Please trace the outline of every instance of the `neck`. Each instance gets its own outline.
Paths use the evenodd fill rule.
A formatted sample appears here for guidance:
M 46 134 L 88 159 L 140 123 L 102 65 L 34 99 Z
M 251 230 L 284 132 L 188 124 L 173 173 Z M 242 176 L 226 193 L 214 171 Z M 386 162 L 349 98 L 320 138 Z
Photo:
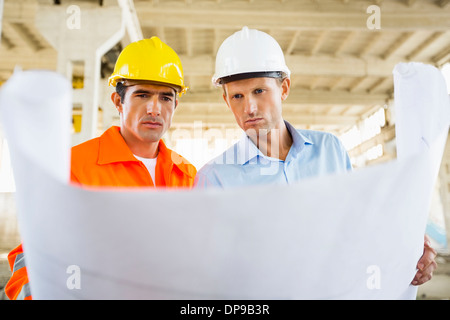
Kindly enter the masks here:
M 292 145 L 293 141 L 291 136 L 283 120 L 282 124 L 276 128 L 271 129 L 269 132 L 263 134 L 259 133 L 255 138 L 255 136 L 249 137 L 253 142 L 263 154 L 269 157 L 277 158 L 284 161 L 285 160 Z
M 159 140 L 155 142 L 150 142 L 133 139 L 133 137 L 130 137 L 122 133 L 122 131 L 121 130 L 121 134 L 125 141 L 127 145 L 130 149 L 133 154 L 140 157 L 145 158 L 155 158 L 158 156 L 159 146 Z
M 143 146 L 136 146 L 130 147 L 130 149 L 134 155 L 144 158 L 147 158 L 152 159 L 157 157 L 158 155 L 158 148 L 159 142 L 154 142 L 150 144 L 148 144 L 148 143 Z

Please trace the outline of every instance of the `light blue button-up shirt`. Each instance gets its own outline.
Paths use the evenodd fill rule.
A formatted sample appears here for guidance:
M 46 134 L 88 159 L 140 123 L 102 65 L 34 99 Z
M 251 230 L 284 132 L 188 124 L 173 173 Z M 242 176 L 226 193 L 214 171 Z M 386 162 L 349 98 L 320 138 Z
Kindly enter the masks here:
M 306 178 L 345 172 L 352 169 L 350 160 L 346 150 L 338 138 L 330 133 L 308 130 L 297 130 L 285 120 L 287 128 L 293 138 L 293 143 L 285 160 L 265 156 L 245 133 L 239 141 L 221 155 L 210 161 L 199 170 L 195 178 L 194 187 L 201 188 L 218 186 L 223 188 L 239 186 L 263 184 L 289 184 Z

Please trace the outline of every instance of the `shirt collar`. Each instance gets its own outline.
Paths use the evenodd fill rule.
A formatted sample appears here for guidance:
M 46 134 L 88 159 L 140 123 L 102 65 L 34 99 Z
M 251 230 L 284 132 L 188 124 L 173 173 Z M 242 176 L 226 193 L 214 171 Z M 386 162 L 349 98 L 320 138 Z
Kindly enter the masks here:
M 107 164 L 118 162 L 135 161 L 139 161 L 134 156 L 120 133 L 120 128 L 117 126 L 112 126 L 101 135 L 99 141 L 99 147 L 98 164 L 102 165 Z
M 184 158 L 177 153 L 167 147 L 162 139 L 159 142 L 158 162 L 159 162 L 166 168 L 171 165 L 175 166 L 180 170 L 186 175 L 192 178 L 194 178 L 196 174 L 196 171 L 192 165 Z
M 250 138 L 249 138 L 244 131 L 241 138 L 238 143 L 237 148 L 237 164 L 243 165 L 247 163 L 254 158 L 258 156 L 266 158 L 269 158 L 262 153 L 256 146 Z M 303 134 L 297 130 L 288 122 L 284 121 L 286 125 L 288 131 L 291 135 L 293 139 L 293 143 L 286 159 L 287 160 L 290 158 L 295 158 L 299 153 L 305 145 L 312 145 L 313 143 L 310 139 Z
M 296 158 L 297 156 L 304 147 L 306 145 L 312 145 L 313 143 L 307 136 L 303 134 L 298 130 L 295 129 L 289 122 L 285 121 L 286 126 L 291 135 L 292 139 L 293 139 L 293 143 L 286 159 L 287 161 L 291 158 Z
M 252 159 L 258 156 L 264 156 L 262 152 L 258 149 L 251 139 L 249 138 L 245 132 L 244 131 L 238 143 L 237 154 L 237 164 L 242 165 L 246 163 Z

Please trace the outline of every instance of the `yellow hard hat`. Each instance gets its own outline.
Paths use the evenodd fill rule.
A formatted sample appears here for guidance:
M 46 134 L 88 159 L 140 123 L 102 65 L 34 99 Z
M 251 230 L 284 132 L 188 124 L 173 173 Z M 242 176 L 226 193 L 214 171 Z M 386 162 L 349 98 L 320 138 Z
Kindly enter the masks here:
M 185 85 L 183 71 L 181 62 L 178 56 L 174 50 L 164 43 L 157 37 L 151 37 L 153 38 L 140 40 L 129 44 L 120 54 L 116 62 L 114 70 L 108 81 L 110 86 L 114 86 L 123 79 L 136 80 L 142 80 L 164 84 L 176 88 L 180 96 L 188 89 Z

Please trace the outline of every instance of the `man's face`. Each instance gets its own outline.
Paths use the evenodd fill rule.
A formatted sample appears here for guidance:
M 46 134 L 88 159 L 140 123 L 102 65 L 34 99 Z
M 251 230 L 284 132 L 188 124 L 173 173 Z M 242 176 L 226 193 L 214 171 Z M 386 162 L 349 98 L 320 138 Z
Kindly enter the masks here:
M 120 102 L 120 98 L 117 93 L 113 93 L 112 97 L 117 109 L 121 115 L 121 133 L 127 143 L 135 144 L 150 143 L 159 141 L 171 124 L 172 116 L 178 102 L 176 98 L 176 93 L 173 88 L 161 85 L 147 84 L 139 84 L 127 87 L 123 102 Z
M 282 101 L 286 99 L 289 92 L 290 80 L 285 78 L 281 84 L 279 79 L 271 78 L 251 78 L 230 82 L 224 85 L 224 99 L 232 111 L 239 126 L 250 136 L 262 134 L 268 134 L 273 129 L 279 129 L 283 123 L 282 114 Z

